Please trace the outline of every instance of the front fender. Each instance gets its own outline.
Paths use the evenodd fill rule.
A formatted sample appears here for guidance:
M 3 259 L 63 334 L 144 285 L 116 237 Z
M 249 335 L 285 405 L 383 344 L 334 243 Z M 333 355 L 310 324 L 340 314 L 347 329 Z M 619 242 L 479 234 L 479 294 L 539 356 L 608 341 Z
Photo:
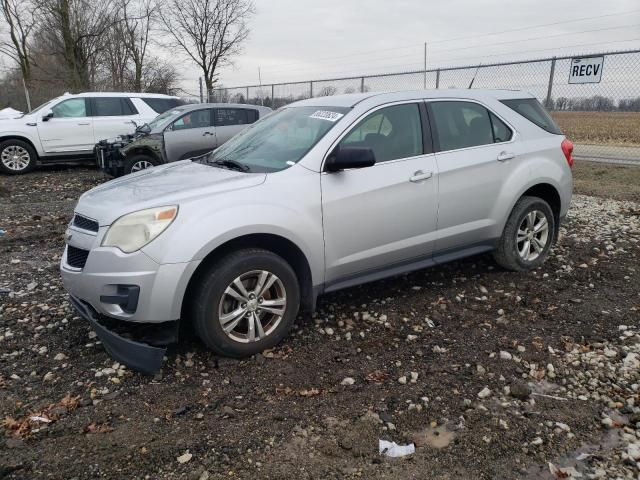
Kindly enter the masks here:
M 263 185 L 238 191 L 215 195 L 181 204 L 178 216 L 173 225 L 142 250 L 160 264 L 200 261 L 217 248 L 231 240 L 254 234 L 270 234 L 282 237 L 294 243 L 304 254 L 310 266 L 313 284 L 321 284 L 324 279 L 324 246 L 321 205 L 318 174 L 301 169 L 302 174 L 288 180 L 284 174 L 279 181 L 273 174 Z

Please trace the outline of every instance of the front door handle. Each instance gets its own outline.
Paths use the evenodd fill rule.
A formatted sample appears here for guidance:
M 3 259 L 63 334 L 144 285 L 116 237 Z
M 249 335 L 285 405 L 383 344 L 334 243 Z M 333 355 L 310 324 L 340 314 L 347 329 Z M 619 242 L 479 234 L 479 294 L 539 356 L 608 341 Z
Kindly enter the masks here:
M 84 123 L 79 123 L 77 124 L 83 126 L 90 125 L 90 123 L 88 122 Z
M 507 161 L 512 159 L 516 157 L 515 153 L 503 151 L 498 154 L 497 159 L 498 161 L 502 162 Z
M 214 134 L 210 132 L 205 132 L 204 131 L 203 136 L 212 135 Z
M 429 171 L 430 172 L 425 172 L 421 170 L 414 172 L 413 176 L 410 177 L 410 181 L 414 183 L 420 182 L 428 179 L 432 177 L 433 173 Z

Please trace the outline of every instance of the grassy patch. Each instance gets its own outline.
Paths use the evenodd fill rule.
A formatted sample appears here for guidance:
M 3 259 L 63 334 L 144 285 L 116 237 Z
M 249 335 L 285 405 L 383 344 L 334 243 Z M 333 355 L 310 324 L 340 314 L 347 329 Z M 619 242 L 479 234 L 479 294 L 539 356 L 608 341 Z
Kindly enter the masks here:
M 574 193 L 604 197 L 620 200 L 627 200 L 640 202 L 640 167 L 612 165 L 582 161 L 576 161 L 573 169 L 574 179 Z

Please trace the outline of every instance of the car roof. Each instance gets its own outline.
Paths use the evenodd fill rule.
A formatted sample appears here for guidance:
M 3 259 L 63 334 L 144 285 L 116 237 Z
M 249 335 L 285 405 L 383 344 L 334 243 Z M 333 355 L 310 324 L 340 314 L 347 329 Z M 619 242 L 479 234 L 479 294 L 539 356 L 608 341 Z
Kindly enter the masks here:
M 83 92 L 78 94 L 65 93 L 63 96 L 78 97 L 118 97 L 141 98 L 179 98 L 179 97 L 162 94 L 149 93 L 133 92 Z
M 197 103 L 195 104 L 187 104 L 183 105 L 173 108 L 173 110 L 188 111 L 207 108 L 237 108 L 246 109 L 248 108 L 260 110 L 264 112 L 272 110 L 268 107 L 258 105 L 248 104 L 226 103 Z
M 373 92 L 338 95 L 327 97 L 316 97 L 296 102 L 290 105 L 301 106 L 321 106 L 352 107 L 366 100 L 370 100 L 381 104 L 396 101 L 419 99 L 453 98 L 483 100 L 488 98 L 501 100 L 519 98 L 535 98 L 532 94 L 524 91 L 518 90 L 478 89 L 435 89 L 433 90 L 413 90 L 382 92 Z

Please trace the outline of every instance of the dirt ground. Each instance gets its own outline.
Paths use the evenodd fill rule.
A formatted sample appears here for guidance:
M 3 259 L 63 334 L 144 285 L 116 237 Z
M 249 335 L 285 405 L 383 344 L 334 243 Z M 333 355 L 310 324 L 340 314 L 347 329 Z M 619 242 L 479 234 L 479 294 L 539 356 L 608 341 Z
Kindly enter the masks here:
M 617 194 L 618 201 L 579 195 L 562 230 L 561 240 L 544 266 L 531 273 L 510 273 L 497 268 L 488 254 L 320 297 L 316 316 L 302 315 L 292 336 L 274 350 L 244 361 L 216 358 L 191 336 L 169 352 L 161 373 L 148 378 L 113 363 L 86 324 L 75 315 L 67 301 L 58 273 L 65 229 L 79 194 L 104 180 L 98 171 L 78 167 L 45 170 L 18 177 L 0 177 L 0 265 L 0 305 L 0 449 L 0 478 L 15 479 L 306 479 L 378 478 L 453 479 L 569 478 L 580 471 L 591 478 L 637 478 L 638 468 L 635 457 L 640 418 L 636 356 L 640 323 L 640 206 Z M 595 174 L 607 195 L 606 178 L 578 165 L 577 192 L 599 194 Z M 379 439 L 416 444 L 416 454 L 393 459 L 378 452 Z

